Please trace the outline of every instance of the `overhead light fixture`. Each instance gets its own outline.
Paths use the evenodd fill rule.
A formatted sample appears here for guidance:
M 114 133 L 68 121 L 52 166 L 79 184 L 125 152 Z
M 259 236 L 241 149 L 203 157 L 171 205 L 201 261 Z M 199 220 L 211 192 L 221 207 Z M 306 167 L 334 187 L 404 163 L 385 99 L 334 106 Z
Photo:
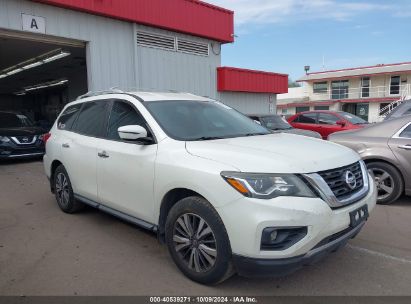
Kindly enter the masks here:
M 15 95 L 20 96 L 26 95 L 28 92 L 35 91 L 47 88 L 59 86 L 66 84 L 69 81 L 66 79 L 61 79 L 59 80 L 53 81 L 39 84 L 31 86 L 26 87 L 21 91 L 14 93 Z
M 44 64 L 64 58 L 71 55 L 71 53 L 67 51 L 62 51 L 60 48 L 51 52 L 46 53 L 42 55 L 23 62 L 8 68 L 0 71 L 0 79 L 4 78 L 32 68 L 40 66 Z

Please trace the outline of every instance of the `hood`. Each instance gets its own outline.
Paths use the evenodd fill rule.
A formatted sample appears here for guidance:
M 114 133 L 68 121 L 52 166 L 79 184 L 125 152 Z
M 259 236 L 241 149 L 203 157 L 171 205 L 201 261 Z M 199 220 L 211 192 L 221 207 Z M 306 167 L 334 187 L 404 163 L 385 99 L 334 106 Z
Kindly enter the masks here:
M 322 139 L 321 135 L 318 132 L 307 130 L 298 129 L 294 128 L 290 128 L 292 129 L 287 129 L 279 131 L 279 132 L 291 134 L 307 136 L 316 138 L 321 139 Z
M 236 168 L 240 171 L 258 173 L 311 173 L 341 167 L 358 161 L 361 158 L 352 150 L 334 143 L 312 138 L 282 133 L 268 135 L 205 141 L 194 141 L 186 142 L 186 148 L 189 153 L 196 156 L 216 161 Z
M 37 127 L 24 127 L 20 128 L 0 128 L 0 136 L 27 136 L 40 135 L 46 133 L 44 129 Z

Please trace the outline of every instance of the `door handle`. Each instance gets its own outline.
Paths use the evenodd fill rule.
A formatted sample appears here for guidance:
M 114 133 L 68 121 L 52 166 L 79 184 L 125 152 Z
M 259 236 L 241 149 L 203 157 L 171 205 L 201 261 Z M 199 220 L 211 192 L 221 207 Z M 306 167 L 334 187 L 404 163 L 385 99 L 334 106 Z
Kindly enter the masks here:
M 406 150 L 411 150 L 411 145 L 402 145 L 398 146 L 398 148 Z
M 99 152 L 98 155 L 100 158 L 109 158 L 109 156 L 106 151 L 101 151 L 103 152 Z
M 65 143 L 61 145 L 63 146 L 61 147 L 66 148 L 70 148 L 70 145 L 67 143 Z

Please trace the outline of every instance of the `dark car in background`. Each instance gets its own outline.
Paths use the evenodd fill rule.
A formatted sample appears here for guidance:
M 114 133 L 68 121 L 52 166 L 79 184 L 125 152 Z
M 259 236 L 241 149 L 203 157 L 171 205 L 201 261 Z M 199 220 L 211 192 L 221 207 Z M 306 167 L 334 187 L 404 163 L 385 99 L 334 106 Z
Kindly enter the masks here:
M 383 204 L 389 204 L 394 202 L 404 193 L 411 196 L 411 116 L 404 116 L 398 118 L 375 124 L 359 130 L 335 133 L 330 136 L 329 140 L 348 147 L 358 152 L 366 163 L 367 167 L 374 175 L 378 191 L 378 203 Z
M 0 159 L 30 158 L 31 157 L 40 157 L 45 153 L 44 138 L 45 130 L 39 127 L 36 127 L 32 121 L 26 116 L 18 113 L 8 112 L 0 112 Z
M 359 117 L 349 113 L 340 111 L 319 111 L 312 111 L 302 112 L 294 115 L 289 118 L 288 121 L 294 128 L 314 131 L 320 133 L 323 139 L 327 139 L 330 134 L 337 132 L 363 128 L 369 123 Z
M 264 115 L 247 115 L 252 119 L 266 128 L 274 132 L 288 133 L 293 134 L 307 136 L 321 139 L 321 135 L 317 132 L 306 130 L 296 129 L 291 126 L 286 120 L 279 115 L 269 114 Z
M 403 116 L 407 115 L 411 115 L 411 100 L 404 100 L 401 104 L 394 108 L 390 113 L 385 116 L 384 121 L 385 121 Z

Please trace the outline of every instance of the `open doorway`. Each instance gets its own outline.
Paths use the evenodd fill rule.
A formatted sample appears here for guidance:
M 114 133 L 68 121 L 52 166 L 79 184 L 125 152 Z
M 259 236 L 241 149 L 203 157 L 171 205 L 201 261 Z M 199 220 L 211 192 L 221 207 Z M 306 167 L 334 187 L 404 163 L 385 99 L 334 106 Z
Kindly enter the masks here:
M 0 111 L 7 111 L 24 115 L 28 117 L 38 125 L 45 129 L 50 128 L 65 104 L 88 91 L 87 76 L 86 51 L 84 43 L 70 44 L 65 44 L 58 41 L 54 43 L 51 38 L 46 41 L 11 35 L 3 35 L 0 31 Z

